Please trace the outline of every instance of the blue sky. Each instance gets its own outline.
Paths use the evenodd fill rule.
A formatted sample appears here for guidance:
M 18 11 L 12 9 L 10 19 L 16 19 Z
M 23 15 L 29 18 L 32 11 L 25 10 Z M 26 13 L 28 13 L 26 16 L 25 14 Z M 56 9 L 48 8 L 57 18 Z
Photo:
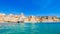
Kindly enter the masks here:
M 11 13 L 16 14 L 20 14 L 22 12 L 26 15 L 34 15 L 47 16 L 60 16 L 60 0 L 0 0 L 0 13 L 10 14 Z

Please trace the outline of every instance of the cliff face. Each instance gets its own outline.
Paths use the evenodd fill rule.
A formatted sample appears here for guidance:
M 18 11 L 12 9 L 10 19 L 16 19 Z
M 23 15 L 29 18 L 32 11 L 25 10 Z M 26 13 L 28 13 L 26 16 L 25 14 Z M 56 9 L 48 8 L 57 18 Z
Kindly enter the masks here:
M 0 22 L 16 22 L 20 21 L 27 22 L 60 22 L 60 19 L 58 17 L 52 16 L 43 16 L 39 17 L 35 16 L 31 16 L 25 17 L 24 14 L 18 15 L 20 16 L 16 15 L 13 15 L 11 14 L 7 16 L 2 14 L 0 14 Z

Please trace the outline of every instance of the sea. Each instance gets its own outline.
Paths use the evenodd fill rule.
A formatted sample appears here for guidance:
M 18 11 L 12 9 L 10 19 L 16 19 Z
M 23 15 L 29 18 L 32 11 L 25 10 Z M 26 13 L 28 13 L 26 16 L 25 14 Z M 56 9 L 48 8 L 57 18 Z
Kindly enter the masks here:
M 54 22 L 56 23 L 50 22 L 45 22 L 47 23 L 42 22 L 44 23 L 41 22 L 39 23 L 0 23 L 0 34 L 60 34 L 60 22 Z

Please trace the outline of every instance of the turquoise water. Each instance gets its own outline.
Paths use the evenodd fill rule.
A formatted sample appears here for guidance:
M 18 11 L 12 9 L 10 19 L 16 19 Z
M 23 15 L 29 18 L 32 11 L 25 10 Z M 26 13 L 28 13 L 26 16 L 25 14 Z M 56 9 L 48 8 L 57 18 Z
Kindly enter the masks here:
M 1 23 L 0 26 L 0 34 L 60 34 L 60 23 L 34 23 L 36 24 L 30 23 Z

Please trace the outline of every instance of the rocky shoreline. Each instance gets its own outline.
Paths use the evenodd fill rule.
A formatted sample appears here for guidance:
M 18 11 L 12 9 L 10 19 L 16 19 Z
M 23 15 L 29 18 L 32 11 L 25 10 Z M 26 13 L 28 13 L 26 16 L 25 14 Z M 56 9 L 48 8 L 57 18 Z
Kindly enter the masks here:
M 25 23 L 23 22 L 27 23 L 29 22 L 32 23 L 30 22 L 35 23 L 39 22 L 37 23 L 42 22 L 60 22 L 60 18 L 55 16 L 24 16 L 24 14 L 22 13 L 19 15 L 8 14 L 10 15 L 2 14 L 0 14 L 0 23 L 6 22 L 10 22 L 21 23 Z

